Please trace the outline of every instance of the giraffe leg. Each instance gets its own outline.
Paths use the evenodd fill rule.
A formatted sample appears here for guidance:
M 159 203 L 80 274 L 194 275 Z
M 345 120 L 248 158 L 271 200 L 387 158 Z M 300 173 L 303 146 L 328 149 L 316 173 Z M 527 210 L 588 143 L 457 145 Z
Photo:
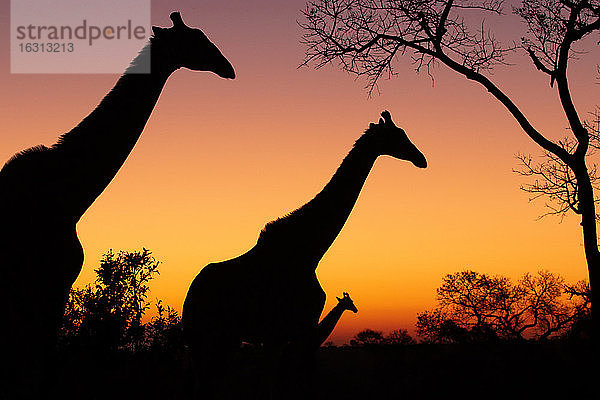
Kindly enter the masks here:
M 277 399 L 284 399 L 284 374 L 282 370 L 283 365 L 284 345 L 267 342 L 264 344 L 265 362 L 264 372 L 266 379 L 265 395 L 264 398 L 272 400 Z
M 193 371 L 194 371 L 193 382 L 193 387 L 194 398 L 203 399 L 223 399 L 230 398 L 230 366 L 234 352 L 239 346 L 239 342 L 232 338 L 214 335 L 211 339 L 206 338 L 196 341 L 190 346 Z
M 284 382 L 286 393 L 286 398 L 291 399 L 305 399 L 310 398 L 314 399 L 315 375 L 316 363 L 315 356 L 317 348 L 314 347 L 315 340 L 318 336 L 317 329 L 308 330 L 296 340 L 292 342 L 286 347 L 282 360 L 283 365 L 282 369 L 285 373 Z
M 44 293 L 41 289 L 29 292 L 25 290 L 15 298 L 10 299 L 11 303 L 18 305 L 9 307 L 0 339 L 2 350 L 1 358 L 2 362 L 2 379 L 0 379 L 0 398 L 15 399 L 36 399 L 49 394 L 53 391 L 56 375 L 57 345 L 57 336 L 65 305 L 61 301 L 62 297 L 58 296 L 53 292 Z

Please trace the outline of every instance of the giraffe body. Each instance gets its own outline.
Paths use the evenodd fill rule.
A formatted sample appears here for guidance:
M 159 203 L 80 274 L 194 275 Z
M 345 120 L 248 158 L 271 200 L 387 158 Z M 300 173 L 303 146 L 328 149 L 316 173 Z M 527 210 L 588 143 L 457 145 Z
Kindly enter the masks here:
M 277 262 L 277 259 L 268 261 L 261 248 L 257 246 L 251 251 L 235 259 L 207 265 L 194 280 L 189 289 L 185 304 L 185 336 L 194 342 L 206 334 L 218 337 L 226 336 L 237 342 L 244 341 L 248 342 L 282 344 L 299 335 L 306 326 L 316 326 L 325 302 L 325 294 L 320 285 L 313 270 L 298 270 L 295 274 L 281 273 L 283 269 L 290 267 L 289 263 Z M 237 277 L 227 285 L 225 293 L 215 293 L 213 287 L 222 287 L 223 282 L 228 281 L 233 274 Z M 213 326 L 214 332 L 207 332 L 206 326 Z M 194 310 L 194 316 L 190 317 L 189 310 Z M 213 325 L 216 318 L 220 321 L 218 325 Z M 243 301 L 249 297 L 253 301 Z

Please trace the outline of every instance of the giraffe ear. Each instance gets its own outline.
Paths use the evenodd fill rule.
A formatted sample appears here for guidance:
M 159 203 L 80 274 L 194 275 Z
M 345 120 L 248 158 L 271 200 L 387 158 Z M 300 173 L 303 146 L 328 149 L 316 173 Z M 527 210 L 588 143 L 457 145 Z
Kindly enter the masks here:
M 343 300 L 342 299 L 336 296 L 336 299 L 339 301 Z

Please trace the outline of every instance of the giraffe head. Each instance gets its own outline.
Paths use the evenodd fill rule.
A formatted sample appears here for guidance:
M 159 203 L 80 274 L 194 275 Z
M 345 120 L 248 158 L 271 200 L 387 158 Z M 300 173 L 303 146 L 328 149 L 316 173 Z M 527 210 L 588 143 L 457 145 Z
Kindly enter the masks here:
M 177 68 L 187 68 L 191 70 L 213 72 L 222 78 L 235 79 L 235 73 L 233 67 L 220 51 L 207 37 L 200 29 L 189 27 L 183 21 L 179 12 L 174 12 L 170 14 L 170 18 L 173 22 L 173 27 L 167 28 L 153 26 L 152 29 L 155 43 L 160 43 L 170 58 L 169 62 Z
M 396 126 L 391 118 L 391 114 L 386 110 L 381 113 L 382 117 L 377 124 L 371 123 L 366 132 L 371 142 L 376 148 L 377 154 L 388 155 L 400 159 L 409 161 L 419 168 L 423 168 L 427 167 L 427 162 L 425 157 L 410 140 L 403 129 Z
M 342 307 L 343 310 L 349 310 L 357 314 L 358 310 L 347 292 L 343 292 L 343 296 L 342 298 L 336 297 L 338 301 L 338 306 Z

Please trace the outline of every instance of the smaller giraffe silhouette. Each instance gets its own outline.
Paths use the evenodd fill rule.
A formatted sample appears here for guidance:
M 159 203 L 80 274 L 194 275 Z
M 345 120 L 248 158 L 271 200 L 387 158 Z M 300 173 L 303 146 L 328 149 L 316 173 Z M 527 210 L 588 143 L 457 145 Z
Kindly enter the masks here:
M 342 298 L 336 297 L 338 304 L 334 306 L 330 312 L 319 322 L 317 329 L 316 335 L 313 342 L 317 347 L 321 346 L 331 334 L 339 321 L 344 311 L 351 311 L 356 314 L 358 310 L 347 292 L 343 292 Z
M 277 357 L 271 360 L 270 371 L 267 371 L 270 386 L 268 389 L 271 393 L 271 398 L 294 399 L 301 399 L 312 397 L 309 393 L 313 385 L 315 361 L 314 357 L 318 348 L 322 345 L 331 334 L 345 311 L 359 312 L 357 308 L 347 292 L 343 292 L 342 297 L 335 297 L 339 301 L 320 322 L 315 330 L 308 333 L 310 336 L 300 340 L 288 343 Z

